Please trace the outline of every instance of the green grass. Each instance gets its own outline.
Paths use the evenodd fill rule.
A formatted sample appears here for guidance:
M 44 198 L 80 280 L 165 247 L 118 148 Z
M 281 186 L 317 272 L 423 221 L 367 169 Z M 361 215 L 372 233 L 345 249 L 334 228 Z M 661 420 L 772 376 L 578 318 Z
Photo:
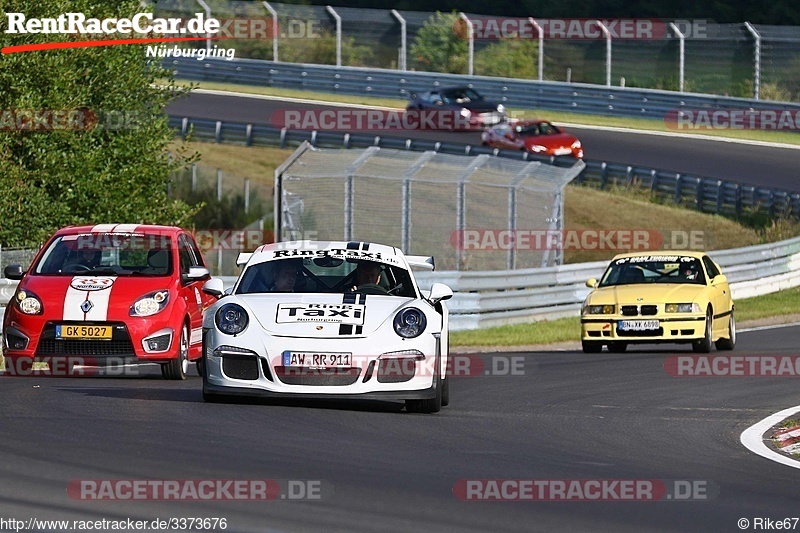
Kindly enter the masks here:
M 774 293 L 756 297 L 745 299 L 735 301 L 736 315 L 737 322 L 760 319 L 780 315 L 786 316 L 800 313 L 800 288 L 793 288 Z
M 206 82 L 198 82 L 199 88 L 283 97 L 309 99 L 332 102 L 400 108 L 405 108 L 408 100 L 387 98 L 376 98 L 357 95 L 338 94 L 226 83 Z M 642 119 L 592 115 L 537 109 L 512 109 L 508 113 L 515 118 L 545 118 L 554 122 L 617 127 L 663 132 L 676 132 L 676 130 L 669 128 L 663 120 Z M 687 133 L 736 139 L 800 145 L 800 136 L 793 132 L 779 131 L 744 130 L 720 130 L 681 130 L 681 133 Z M 178 80 L 184 84 L 189 82 Z
M 466 331 L 455 331 L 450 333 L 450 346 L 510 346 L 544 344 L 580 340 L 580 321 L 578 316 L 554 320 L 504 326 Z
M 452 332 L 450 336 L 450 346 L 511 346 L 545 344 L 580 340 L 580 322 L 578 316 L 556 320 L 504 326 L 477 330 Z M 737 323 L 763 318 L 785 316 L 800 313 L 800 287 L 761 296 L 735 301 Z

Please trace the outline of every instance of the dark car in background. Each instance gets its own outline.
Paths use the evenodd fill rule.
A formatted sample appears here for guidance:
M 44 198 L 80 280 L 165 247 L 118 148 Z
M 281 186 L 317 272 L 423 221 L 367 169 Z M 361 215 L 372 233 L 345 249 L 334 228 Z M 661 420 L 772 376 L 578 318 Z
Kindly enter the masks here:
M 581 140 L 549 122 L 541 120 L 520 120 L 502 123 L 486 129 L 482 135 L 482 144 L 494 148 L 513 150 L 522 150 L 532 153 L 543 155 L 557 156 L 568 155 L 580 159 L 584 158 L 584 153 Z
M 488 100 L 474 89 L 469 87 L 447 87 L 434 89 L 428 91 L 410 94 L 407 111 L 422 111 L 433 110 L 454 116 L 451 126 L 449 121 L 442 120 L 434 121 L 442 129 L 478 129 L 504 122 L 507 118 L 505 107 L 497 102 Z

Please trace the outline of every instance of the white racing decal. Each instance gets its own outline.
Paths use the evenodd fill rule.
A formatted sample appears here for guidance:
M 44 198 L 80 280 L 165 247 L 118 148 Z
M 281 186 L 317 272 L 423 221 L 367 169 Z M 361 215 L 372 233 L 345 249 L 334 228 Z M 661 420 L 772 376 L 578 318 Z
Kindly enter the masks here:
M 109 277 L 74 277 L 70 283 L 70 287 L 80 291 L 99 291 L 111 288 L 114 282 L 115 278 Z
M 298 323 L 303 322 L 348 324 L 353 325 L 364 325 L 365 304 L 313 304 L 295 303 L 293 304 L 278 304 L 276 323 Z
M 113 232 L 118 233 L 134 233 L 136 229 L 140 225 L 136 224 L 120 224 L 115 226 Z
M 95 277 L 77 276 L 72 279 L 64 299 L 63 320 L 94 321 L 105 321 L 107 318 L 111 289 L 116 278 L 112 277 Z
M 91 233 L 103 233 L 111 231 L 117 224 L 102 224 L 94 226 L 91 230 Z
M 202 340 L 202 327 L 200 328 L 195 328 L 191 330 L 189 343 L 192 344 L 196 344 L 201 342 Z

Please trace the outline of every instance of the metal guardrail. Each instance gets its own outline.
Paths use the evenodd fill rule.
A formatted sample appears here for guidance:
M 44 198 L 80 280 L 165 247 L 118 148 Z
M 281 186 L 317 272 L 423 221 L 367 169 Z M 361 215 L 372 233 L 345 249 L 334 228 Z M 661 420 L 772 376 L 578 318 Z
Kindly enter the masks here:
M 575 179 L 578 183 L 600 187 L 617 186 L 649 191 L 652 197 L 671 200 L 703 212 L 726 215 L 765 214 L 771 217 L 800 216 L 800 193 L 725 181 L 714 178 L 678 173 L 672 171 L 587 159 L 585 170 Z M 298 146 L 305 141 L 317 147 L 362 148 L 373 146 L 402 150 L 429 151 L 460 155 L 475 155 L 486 154 L 520 160 L 542 161 L 560 166 L 572 166 L 576 161 L 569 157 L 549 157 L 512 150 L 500 150 L 468 144 L 386 136 L 320 131 L 304 131 L 281 129 L 269 126 L 170 116 L 170 125 L 185 135 L 192 131 L 195 138 L 219 142 L 259 145 Z
M 586 279 L 600 277 L 609 262 L 603 261 L 537 269 L 485 272 L 418 272 L 415 276 L 422 287 L 429 287 L 436 282 L 448 284 L 456 293 L 449 306 L 451 315 L 451 327 L 454 331 L 578 315 L 583 301 L 590 291 L 585 285 Z M 708 253 L 720 266 L 730 281 L 733 298 L 746 298 L 770 293 L 800 285 L 800 237 L 776 243 Z
M 599 278 L 609 262 L 602 261 L 532 269 L 482 272 L 468 271 L 416 272 L 415 276 L 422 289 L 429 289 L 434 282 L 445 283 L 454 290 L 454 297 L 449 303 L 451 329 L 455 331 L 579 315 L 582 303 L 590 290 L 584 284 L 590 277 Z M 774 243 L 708 253 L 722 268 L 729 281 L 734 299 L 748 298 L 800 286 L 800 237 Z M 13 295 L 17 282 L 0 278 L 0 310 Z M 225 287 L 232 287 L 237 277 L 222 277 Z
M 238 59 L 230 60 L 208 59 L 201 62 L 191 58 L 171 58 L 163 63 L 166 67 L 174 67 L 176 77 L 190 80 L 241 84 L 355 95 L 407 99 L 410 93 L 441 86 L 469 85 L 510 107 L 570 112 L 587 114 L 664 120 L 668 113 L 680 110 L 785 110 L 795 113 L 800 111 L 800 104 L 649 89 L 643 89 L 478 76 L 349 67 L 285 63 L 259 60 Z

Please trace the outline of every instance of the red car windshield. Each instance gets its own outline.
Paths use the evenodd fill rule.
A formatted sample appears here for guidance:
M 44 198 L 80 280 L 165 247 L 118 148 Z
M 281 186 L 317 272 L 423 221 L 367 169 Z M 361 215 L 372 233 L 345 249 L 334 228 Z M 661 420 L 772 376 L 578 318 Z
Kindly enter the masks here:
M 537 124 L 532 124 L 521 126 L 517 126 L 514 130 L 520 135 L 528 136 L 541 135 L 550 135 L 560 133 L 556 127 L 547 123 L 541 123 Z
M 154 235 L 119 233 L 89 233 L 77 235 L 64 235 L 53 240 L 44 252 L 37 264 L 33 266 L 32 273 L 44 275 L 64 275 L 101 274 L 121 276 L 164 276 L 172 273 L 171 238 L 167 235 Z

